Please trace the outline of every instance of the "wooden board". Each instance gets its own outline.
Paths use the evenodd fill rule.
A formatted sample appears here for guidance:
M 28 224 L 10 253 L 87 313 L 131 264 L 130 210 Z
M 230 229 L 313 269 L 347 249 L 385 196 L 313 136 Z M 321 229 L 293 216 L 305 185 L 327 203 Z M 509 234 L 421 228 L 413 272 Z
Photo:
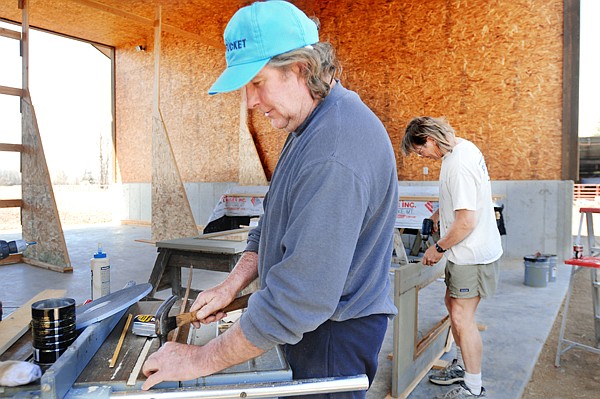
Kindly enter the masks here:
M 11 264 L 20 263 L 23 261 L 22 258 L 22 254 L 10 254 L 7 258 L 0 260 L 0 265 L 7 265 Z
M 0 322 L 0 354 L 2 354 L 28 330 L 30 326 L 31 316 L 31 306 L 33 303 L 43 299 L 56 298 L 64 297 L 66 290 L 44 290 L 26 303 L 6 318 Z

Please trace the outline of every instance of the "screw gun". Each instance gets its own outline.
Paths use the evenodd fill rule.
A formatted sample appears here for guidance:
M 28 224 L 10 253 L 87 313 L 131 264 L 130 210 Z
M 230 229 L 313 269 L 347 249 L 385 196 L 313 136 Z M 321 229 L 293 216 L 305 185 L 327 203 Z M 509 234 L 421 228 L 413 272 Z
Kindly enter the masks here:
M 0 240 L 0 260 L 7 258 L 11 254 L 21 253 L 30 245 L 36 244 L 36 242 L 27 242 L 23 240 L 19 240 L 9 241 Z

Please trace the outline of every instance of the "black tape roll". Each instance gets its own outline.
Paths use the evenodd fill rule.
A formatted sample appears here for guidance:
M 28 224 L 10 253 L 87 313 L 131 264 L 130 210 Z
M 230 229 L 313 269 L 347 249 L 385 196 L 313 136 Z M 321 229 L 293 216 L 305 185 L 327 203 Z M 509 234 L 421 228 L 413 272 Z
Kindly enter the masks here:
M 31 323 L 32 333 L 32 341 L 34 360 L 37 364 L 50 364 L 55 362 L 75 340 L 77 335 L 76 328 L 76 317 L 75 300 L 71 298 L 52 298 L 39 301 L 32 304 L 32 319 Z
M 47 322 L 61 320 L 75 317 L 75 300 L 71 298 L 51 298 L 38 301 L 32 304 L 32 319 Z

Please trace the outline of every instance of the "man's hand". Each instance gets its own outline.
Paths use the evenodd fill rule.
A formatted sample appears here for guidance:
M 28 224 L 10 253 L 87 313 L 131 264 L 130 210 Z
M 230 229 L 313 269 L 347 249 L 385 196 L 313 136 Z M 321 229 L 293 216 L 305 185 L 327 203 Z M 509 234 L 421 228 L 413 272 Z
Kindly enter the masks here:
M 235 297 L 235 293 L 229 293 L 227 290 L 220 286 L 215 287 L 204 291 L 199 294 L 189 310 L 192 312 L 197 311 L 196 315 L 197 321 L 193 323 L 196 328 L 200 328 L 200 323 L 207 324 L 217 321 L 225 317 L 225 313 L 219 311 L 231 303 Z
M 141 387 L 144 391 L 159 383 L 165 381 L 185 381 L 197 378 L 206 375 L 202 372 L 202 368 L 198 361 L 201 357 L 202 347 L 171 342 L 166 342 L 159 350 L 148 357 L 143 366 L 142 371 L 147 378 Z
M 225 313 L 219 311 L 231 303 L 239 292 L 250 284 L 258 275 L 258 254 L 253 252 L 244 252 L 232 271 L 222 283 L 210 289 L 201 292 L 191 306 L 190 311 L 198 311 L 196 315 L 198 322 L 193 323 L 196 328 L 200 327 L 200 323 L 207 324 L 221 319 L 225 317 Z
M 226 332 L 211 340 L 203 346 L 190 345 L 168 342 L 146 360 L 142 370 L 147 379 L 141 387 L 146 390 L 163 381 L 186 381 L 213 374 L 227 368 L 256 357 L 266 352 L 256 347 L 246 339 L 240 327 L 240 323 L 236 321 Z

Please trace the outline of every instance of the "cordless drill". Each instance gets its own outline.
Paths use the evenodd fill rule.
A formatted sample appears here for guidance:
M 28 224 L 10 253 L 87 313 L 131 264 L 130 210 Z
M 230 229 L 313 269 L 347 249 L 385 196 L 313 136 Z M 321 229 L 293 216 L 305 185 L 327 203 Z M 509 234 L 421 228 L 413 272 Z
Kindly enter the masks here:
M 427 249 L 428 245 L 427 243 L 429 238 L 433 233 L 433 230 L 434 224 L 432 219 L 426 218 L 423 221 L 421 230 L 421 234 L 423 251 L 424 253 Z
M 0 260 L 7 258 L 11 254 L 21 253 L 30 245 L 36 244 L 36 242 L 27 242 L 23 240 L 19 240 L 9 241 L 0 240 Z

